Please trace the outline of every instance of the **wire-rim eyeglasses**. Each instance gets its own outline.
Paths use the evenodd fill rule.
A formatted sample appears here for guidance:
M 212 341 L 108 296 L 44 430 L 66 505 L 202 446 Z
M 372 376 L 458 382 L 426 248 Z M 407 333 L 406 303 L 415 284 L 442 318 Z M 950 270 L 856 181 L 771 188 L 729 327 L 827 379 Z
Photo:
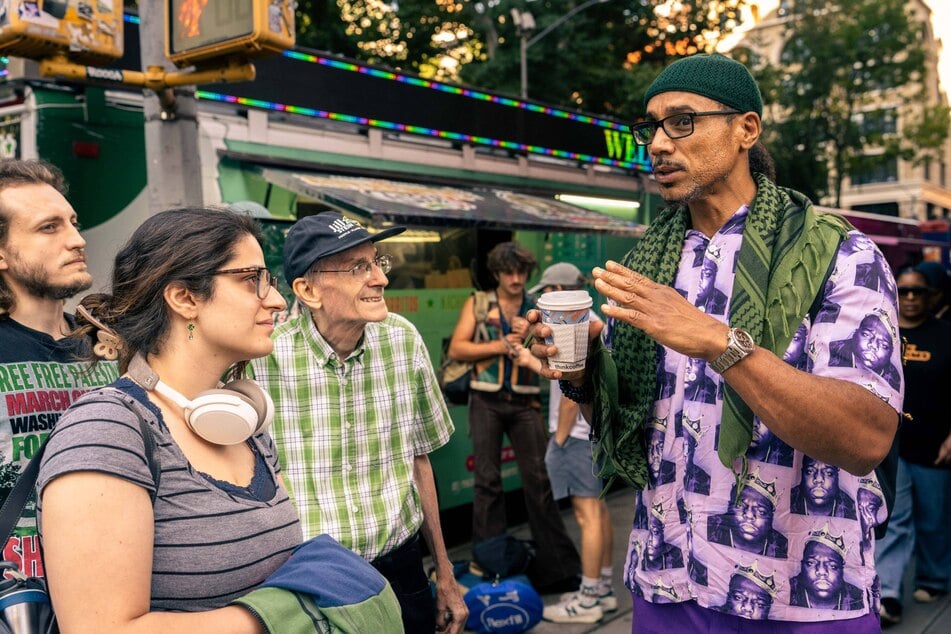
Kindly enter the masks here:
M 373 265 L 375 265 L 382 271 L 384 275 L 391 271 L 393 259 L 391 255 L 380 255 L 370 260 L 365 260 L 358 262 L 349 269 L 341 269 L 333 270 L 323 269 L 313 270 L 314 273 L 349 273 L 355 278 L 363 277 L 368 279 L 371 274 Z

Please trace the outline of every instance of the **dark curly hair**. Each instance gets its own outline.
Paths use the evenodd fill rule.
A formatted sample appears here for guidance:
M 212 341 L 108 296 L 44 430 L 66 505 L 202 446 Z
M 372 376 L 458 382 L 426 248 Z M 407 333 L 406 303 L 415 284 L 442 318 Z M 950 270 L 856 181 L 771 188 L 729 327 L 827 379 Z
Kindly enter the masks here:
M 487 257 L 487 268 L 493 275 L 504 272 L 516 272 L 530 274 L 537 266 L 537 260 L 531 252 L 516 242 L 504 242 L 497 245 L 490 250 Z

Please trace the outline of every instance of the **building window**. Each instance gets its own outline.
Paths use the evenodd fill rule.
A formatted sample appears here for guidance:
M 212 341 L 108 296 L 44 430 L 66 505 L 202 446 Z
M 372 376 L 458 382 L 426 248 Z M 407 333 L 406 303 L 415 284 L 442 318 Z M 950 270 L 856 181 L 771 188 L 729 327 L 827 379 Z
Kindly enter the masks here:
M 883 203 L 859 205 L 855 205 L 851 208 L 856 211 L 898 217 L 899 215 L 899 206 L 897 202 L 886 202 L 888 203 Z
M 893 182 L 898 181 L 898 170 L 897 159 L 894 157 L 887 157 L 882 155 L 864 157 L 858 166 L 850 173 L 851 185 L 861 185 L 874 183 Z
M 866 137 L 873 135 L 878 135 L 893 134 L 897 132 L 897 113 L 895 109 L 890 108 L 886 109 L 872 110 L 855 115 L 856 122 L 859 126 L 862 135 Z

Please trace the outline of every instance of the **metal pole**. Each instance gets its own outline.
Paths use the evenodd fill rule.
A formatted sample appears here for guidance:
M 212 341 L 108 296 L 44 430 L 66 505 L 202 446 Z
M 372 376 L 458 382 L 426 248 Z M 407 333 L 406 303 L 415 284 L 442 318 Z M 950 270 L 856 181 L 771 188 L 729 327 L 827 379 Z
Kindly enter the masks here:
M 528 37 L 530 31 L 520 26 L 520 48 L 521 80 L 521 99 L 527 99 L 527 50 L 533 45 L 543 38 L 553 30 L 578 13 L 596 4 L 608 2 L 610 0 L 587 0 L 587 1 L 571 10 L 556 20 L 543 30 L 530 39 Z M 518 9 L 513 9 L 512 11 L 517 23 L 519 19 L 516 15 Z M 532 28 L 534 28 L 534 21 L 532 21 Z
M 528 87 L 527 68 L 527 51 L 528 47 L 527 40 L 527 35 L 524 31 L 520 38 L 520 49 L 521 93 L 521 97 L 524 101 L 528 96 L 527 91 Z
M 588 0 L 588 1 L 572 9 L 562 16 L 536 35 L 526 44 L 528 48 L 544 37 L 553 30 L 578 13 L 596 4 L 608 2 L 610 0 Z
M 169 208 L 185 206 L 197 206 L 202 204 L 201 170 L 198 148 L 197 102 L 194 86 L 187 86 L 173 90 L 169 87 L 159 92 L 147 90 L 144 97 L 145 143 L 150 213 L 155 213 Z M 160 67 L 170 70 L 174 68 L 165 56 L 164 46 L 165 2 L 140 2 L 139 6 L 140 18 L 141 68 Z

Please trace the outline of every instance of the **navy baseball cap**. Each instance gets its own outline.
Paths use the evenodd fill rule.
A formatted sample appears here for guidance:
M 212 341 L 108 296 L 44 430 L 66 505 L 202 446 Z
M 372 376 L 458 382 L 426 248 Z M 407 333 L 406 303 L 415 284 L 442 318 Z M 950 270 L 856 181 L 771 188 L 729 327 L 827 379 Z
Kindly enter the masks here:
M 407 227 L 397 226 L 388 228 L 378 233 L 371 234 L 358 222 L 335 212 L 323 212 L 299 219 L 289 230 L 284 245 L 284 269 L 286 282 L 292 286 L 295 279 L 303 276 L 317 260 L 339 253 L 368 242 L 376 242 L 399 234 L 405 231 Z

